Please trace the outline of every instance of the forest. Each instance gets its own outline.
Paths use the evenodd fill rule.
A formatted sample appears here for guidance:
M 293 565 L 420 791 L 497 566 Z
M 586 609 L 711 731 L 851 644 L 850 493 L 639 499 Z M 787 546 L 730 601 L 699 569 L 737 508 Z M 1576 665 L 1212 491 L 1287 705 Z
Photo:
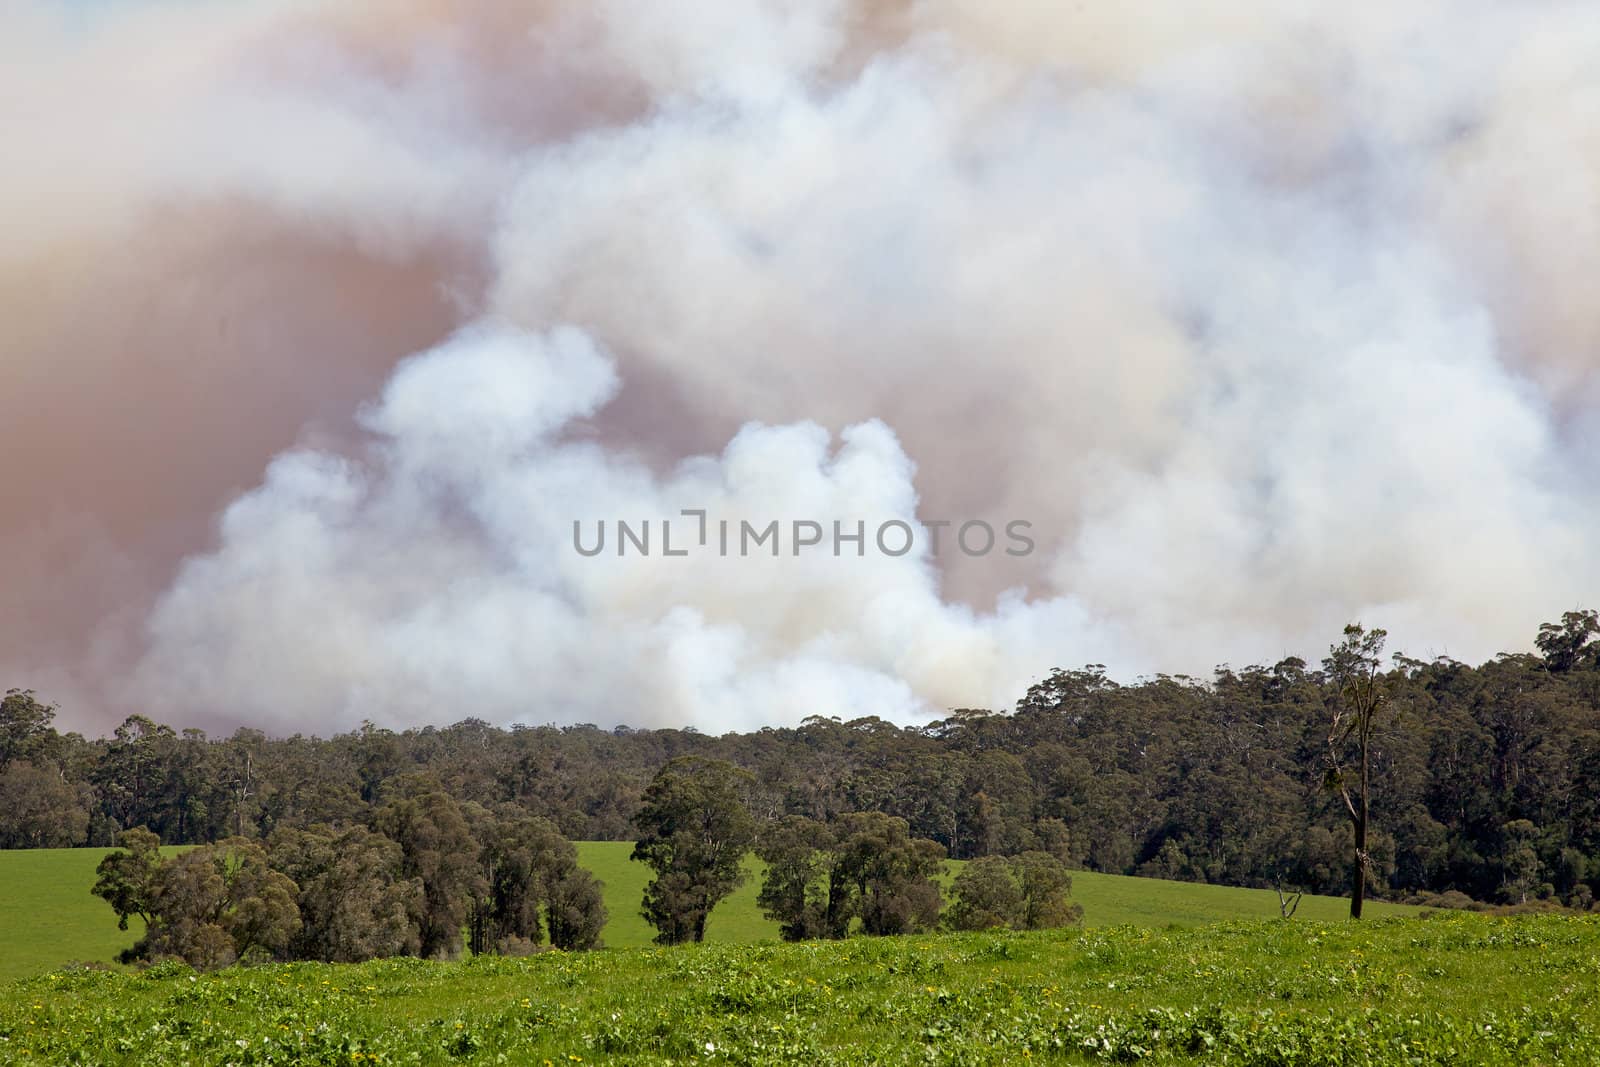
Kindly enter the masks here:
M 375 832 L 438 796 L 533 840 L 637 840 L 640 808 L 663 766 L 683 756 L 725 762 L 740 770 L 732 786 L 752 821 L 752 843 L 832 825 L 857 812 L 903 819 L 910 839 L 934 843 L 953 859 L 1042 854 L 1094 871 L 1339 894 L 1352 890 L 1351 826 L 1339 709 L 1348 698 L 1334 646 L 1319 665 L 1290 657 L 1269 665 L 1218 666 L 1209 678 L 1163 675 L 1119 684 L 1097 665 L 1051 671 L 1007 711 L 964 709 L 922 726 L 898 726 L 874 717 L 845 721 L 819 714 L 797 726 L 711 736 L 689 729 L 519 725 L 501 729 L 464 712 L 455 725 L 394 731 L 371 724 L 332 737 L 271 737 L 247 728 L 219 738 L 136 714 L 103 739 L 56 730 L 53 706 L 29 690 L 10 690 L 0 708 L 0 847 L 114 845 L 125 832 L 145 827 L 163 845 L 268 842 L 314 854 L 342 835 Z M 1600 615 L 1575 610 L 1538 630 L 1534 653 L 1506 653 L 1479 665 L 1387 655 L 1371 677 L 1378 703 L 1371 722 L 1367 892 L 1381 898 L 1590 908 L 1600 887 Z M 534 697 L 526 718 L 555 715 Z M 618 721 L 644 717 L 619 706 Z M 364 837 L 345 846 L 385 847 Z

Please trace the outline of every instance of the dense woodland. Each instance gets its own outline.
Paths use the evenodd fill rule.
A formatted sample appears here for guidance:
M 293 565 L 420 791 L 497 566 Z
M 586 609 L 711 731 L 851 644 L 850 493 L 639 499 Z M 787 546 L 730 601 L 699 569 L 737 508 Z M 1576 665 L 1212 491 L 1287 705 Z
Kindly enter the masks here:
M 1333 894 L 1350 890 L 1351 823 L 1334 776 L 1330 729 L 1344 696 L 1331 659 L 1315 666 L 1291 657 L 1269 666 L 1219 667 L 1210 679 L 1162 676 L 1119 685 L 1098 666 L 1051 672 L 1007 712 L 963 710 L 923 727 L 899 727 L 873 717 L 845 721 L 818 715 L 800 726 L 713 737 L 688 729 L 522 726 L 500 729 L 466 715 L 455 726 L 394 731 L 371 726 L 329 738 L 272 738 L 245 728 L 224 739 L 131 716 L 109 738 L 89 739 L 52 728 L 53 709 L 28 691 L 11 691 L 0 709 L 0 847 L 111 845 L 123 830 L 146 826 L 165 844 L 268 839 L 313 827 L 349 828 L 378 826 L 401 801 L 442 792 L 467 810 L 546 819 L 564 838 L 634 840 L 641 798 L 663 764 L 682 755 L 724 760 L 741 768 L 740 797 L 759 828 L 795 815 L 834 826 L 848 812 L 877 812 L 905 819 L 911 837 L 935 842 L 956 859 L 1044 852 L 1092 870 L 1242 885 L 1280 885 Z M 1546 900 L 1586 908 L 1600 889 L 1600 621 L 1594 612 L 1573 612 L 1539 630 L 1536 654 L 1504 654 L 1483 665 L 1388 656 L 1377 678 L 1382 698 L 1371 739 L 1371 893 L 1392 898 L 1452 892 L 1495 903 Z M 619 721 L 644 716 L 618 707 Z

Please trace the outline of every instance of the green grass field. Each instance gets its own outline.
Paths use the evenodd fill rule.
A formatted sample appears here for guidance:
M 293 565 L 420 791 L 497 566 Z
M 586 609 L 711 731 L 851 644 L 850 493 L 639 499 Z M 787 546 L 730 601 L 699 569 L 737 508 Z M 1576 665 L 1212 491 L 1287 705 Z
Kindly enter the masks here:
M 90 894 L 95 868 L 106 849 L 0 851 L 0 981 L 36 975 L 73 961 L 108 961 L 138 937 L 141 930 L 119 931 L 110 907 Z M 1279 914 L 1273 892 L 1075 872 L 1073 896 L 1084 908 L 1087 927 L 1129 924 L 1144 927 L 1197 924 L 1230 919 L 1267 918 Z M 623 948 L 650 945 L 654 932 L 638 913 L 649 871 L 628 859 L 632 846 L 624 842 L 587 842 L 578 844 L 580 861 L 604 882 L 609 921 L 603 936 L 607 947 Z M 777 938 L 777 925 L 763 918 L 756 905 L 759 863 L 749 860 L 752 877 L 714 912 L 707 927 L 708 941 L 745 943 Z M 1346 914 L 1347 904 L 1343 899 L 1307 897 L 1298 912 L 1303 919 L 1334 920 Z M 1411 913 L 1417 909 L 1369 902 L 1370 916 Z
M 1133 925 L 1142 927 L 1187 926 L 1232 919 L 1269 918 L 1279 916 L 1278 898 L 1272 891 L 1207 885 L 1077 871 L 1073 873 L 1073 899 L 1085 907 L 1085 926 Z M 624 842 L 579 842 L 579 861 L 605 883 L 605 899 L 610 914 L 604 937 L 607 947 L 631 947 L 651 944 L 654 932 L 639 914 L 639 903 L 650 874 L 642 865 L 630 862 L 631 845 Z M 762 917 L 756 903 L 761 865 L 752 857 L 746 866 L 752 877 L 714 911 L 707 927 L 707 940 L 743 943 L 777 938 L 777 925 Z M 1306 896 L 1301 902 L 1296 917 L 1319 920 L 1336 920 L 1348 915 L 1348 899 Z M 1417 913 L 1418 908 L 1368 901 L 1366 912 L 1372 918 Z M 950 863 L 952 872 L 962 864 Z
M 1122 925 L 1161 927 L 1171 924 L 1190 926 L 1232 919 L 1279 918 L 1278 898 L 1272 890 L 1207 885 L 1077 871 L 1073 873 L 1073 899 L 1085 908 L 1084 925 L 1091 927 Z M 1296 919 L 1333 921 L 1348 917 L 1349 901 L 1345 897 L 1304 896 L 1296 912 Z M 1363 911 L 1369 919 L 1418 914 L 1418 908 L 1368 900 Z
M 851 1064 L 1184 1063 L 1274 1065 L 1594 1064 L 1600 1061 L 1600 916 L 1490 916 L 1444 912 L 1424 919 L 1398 917 L 1361 923 L 1261 920 L 1154 929 L 1127 926 L 1020 934 L 940 935 L 798 944 L 694 945 L 439 963 L 405 959 L 344 966 L 305 964 L 230 969 L 208 976 L 168 963 L 143 972 L 57 972 L 0 988 L 0 1063 L 169 1065 L 186 1064 L 522 1064 L 630 1063 Z
M 127 932 L 118 930 L 115 914 L 105 902 L 89 894 L 96 877 L 94 870 L 107 849 L 0 850 L 0 981 L 41 973 L 73 961 L 108 961 L 143 934 L 143 922 L 134 918 Z
M 629 859 L 633 845 L 627 842 L 579 842 L 577 846 L 580 863 L 604 883 L 604 896 L 609 918 L 602 936 L 606 947 L 634 947 L 652 944 L 655 931 L 640 914 L 641 900 L 651 874 L 648 868 Z M 753 856 L 747 858 L 745 866 L 748 875 L 744 884 L 714 910 L 707 922 L 706 935 L 709 941 L 743 943 L 778 938 L 778 925 L 764 918 L 756 903 L 761 865 Z

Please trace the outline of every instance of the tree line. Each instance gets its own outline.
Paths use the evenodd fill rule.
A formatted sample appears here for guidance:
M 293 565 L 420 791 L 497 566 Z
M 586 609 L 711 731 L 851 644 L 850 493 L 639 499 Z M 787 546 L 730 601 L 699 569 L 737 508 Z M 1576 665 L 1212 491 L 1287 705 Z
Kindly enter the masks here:
M 643 840 L 635 823 L 660 768 L 679 756 L 724 761 L 743 772 L 731 786 L 755 824 L 831 836 L 806 862 L 831 863 L 855 832 L 846 817 L 872 812 L 904 822 L 908 839 L 931 842 L 958 860 L 1040 853 L 1089 870 L 1327 893 L 1369 892 L 1383 897 L 1590 905 L 1600 887 L 1600 624 L 1594 611 L 1574 611 L 1539 629 L 1535 653 L 1507 653 L 1475 667 L 1446 657 L 1421 660 L 1361 645 L 1375 630 L 1346 636 L 1319 665 L 1289 656 L 1270 665 L 1220 666 L 1207 678 L 1161 675 L 1119 685 L 1098 665 L 1050 672 L 1007 711 L 958 710 L 928 725 L 903 728 L 873 717 L 842 721 L 819 713 L 799 726 L 712 737 L 693 730 L 491 725 L 464 713 L 455 726 L 393 731 L 372 724 L 328 738 L 272 738 L 245 728 L 221 739 L 132 715 L 110 737 L 87 738 L 53 728 L 54 708 L 27 691 L 12 690 L 0 703 L 0 847 L 110 845 L 126 830 L 143 825 L 164 844 L 214 844 L 234 837 L 261 844 L 318 826 L 365 826 L 372 832 L 420 774 L 461 810 L 512 811 L 546 820 L 563 839 Z M 619 720 L 650 718 L 643 694 L 639 706 L 616 709 Z M 527 718 L 545 714 L 532 697 Z
M 548 821 L 508 804 L 494 811 L 456 801 L 419 778 L 405 794 L 377 808 L 369 825 L 278 828 L 263 841 L 238 836 L 165 854 L 157 835 L 141 826 L 118 834 L 118 846 L 100 862 L 92 892 L 112 905 L 125 931 L 132 916 L 142 920 L 145 934 L 120 956 L 124 963 L 179 958 L 198 969 L 290 960 L 346 962 L 397 956 L 450 959 L 464 952 L 525 955 L 543 943 L 564 951 L 597 948 L 606 918 L 600 883 L 577 863 L 576 849 Z M 640 911 L 665 945 L 702 941 L 709 912 L 745 880 L 744 860 L 753 847 L 768 864 L 758 902 L 786 940 L 895 935 L 936 929 L 1036 928 L 1076 923 L 1082 911 L 1067 900 L 1072 880 L 1062 859 L 1043 853 L 977 860 L 954 881 L 955 905 L 946 912 L 939 883 L 946 851 L 934 841 L 911 838 L 904 820 L 876 812 L 846 814 L 827 824 L 792 815 L 760 828 L 739 795 L 750 774 L 724 761 L 691 756 L 674 759 L 657 772 L 634 819 L 638 837 L 633 856 L 654 870 Z
M 453 959 L 467 945 L 475 954 L 527 954 L 547 939 L 551 947 L 573 950 L 596 947 L 606 918 L 600 883 L 577 863 L 576 849 L 548 821 L 510 805 L 492 811 L 427 788 L 418 788 L 377 808 L 369 825 L 281 827 L 263 840 L 235 836 L 173 854 L 162 854 L 158 835 L 142 827 L 121 832 L 117 849 L 101 860 L 92 892 L 112 905 L 124 930 L 133 915 L 145 922 L 145 935 L 122 955 L 124 963 L 177 957 L 202 970 L 235 963 L 298 960 L 348 962 L 403 955 Z
M 937 841 L 913 837 L 905 819 L 874 811 L 843 813 L 826 822 L 791 814 L 758 825 L 741 798 L 756 784 L 753 774 L 724 761 L 687 755 L 670 761 L 653 777 L 634 820 L 638 836 L 632 857 L 649 865 L 656 875 L 645 891 L 642 915 L 658 929 L 657 942 L 668 944 L 702 940 L 710 911 L 744 881 L 743 859 L 752 848 L 766 867 L 757 903 L 786 940 L 842 939 L 853 934 L 884 936 L 925 932 L 942 926 L 970 931 L 995 927 L 1034 929 L 1077 923 L 1082 909 L 1068 901 L 1072 880 L 1063 858 L 1034 850 L 1009 861 L 994 856 L 975 861 L 953 879 L 954 904 L 947 912 L 939 880 L 948 853 Z

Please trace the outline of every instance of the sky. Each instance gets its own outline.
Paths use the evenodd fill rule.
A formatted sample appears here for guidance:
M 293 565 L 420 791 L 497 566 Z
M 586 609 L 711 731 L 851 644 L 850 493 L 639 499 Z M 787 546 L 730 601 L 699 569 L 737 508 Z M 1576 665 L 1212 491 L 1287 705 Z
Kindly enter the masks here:
M 752 729 L 820 714 L 920 722 L 959 707 L 1007 708 L 1051 668 L 1098 663 L 1123 680 L 1322 655 L 1349 620 L 1388 628 L 1394 650 L 1474 661 L 1530 646 L 1539 624 L 1597 600 L 1600 412 L 1600 66 L 1600 17 L 1589 4 L 1430 1 L 1347 10 L 1296 0 L 1094 4 L 960 0 L 458 0 L 16 3 L 0 9 L 0 381 L 0 686 L 30 687 L 59 704 L 62 725 L 99 733 L 134 711 L 182 725 L 292 732 L 485 720 Z M 721 522 L 779 525 L 779 554 L 717 550 Z M 617 520 L 654 527 L 653 552 L 617 555 Z M 797 522 L 866 538 L 793 550 Z M 980 521 L 998 532 L 991 552 L 964 552 L 955 531 Z M 705 511 L 711 536 L 670 557 L 659 538 L 695 534 Z M 574 546 L 605 522 L 612 542 L 591 557 Z

